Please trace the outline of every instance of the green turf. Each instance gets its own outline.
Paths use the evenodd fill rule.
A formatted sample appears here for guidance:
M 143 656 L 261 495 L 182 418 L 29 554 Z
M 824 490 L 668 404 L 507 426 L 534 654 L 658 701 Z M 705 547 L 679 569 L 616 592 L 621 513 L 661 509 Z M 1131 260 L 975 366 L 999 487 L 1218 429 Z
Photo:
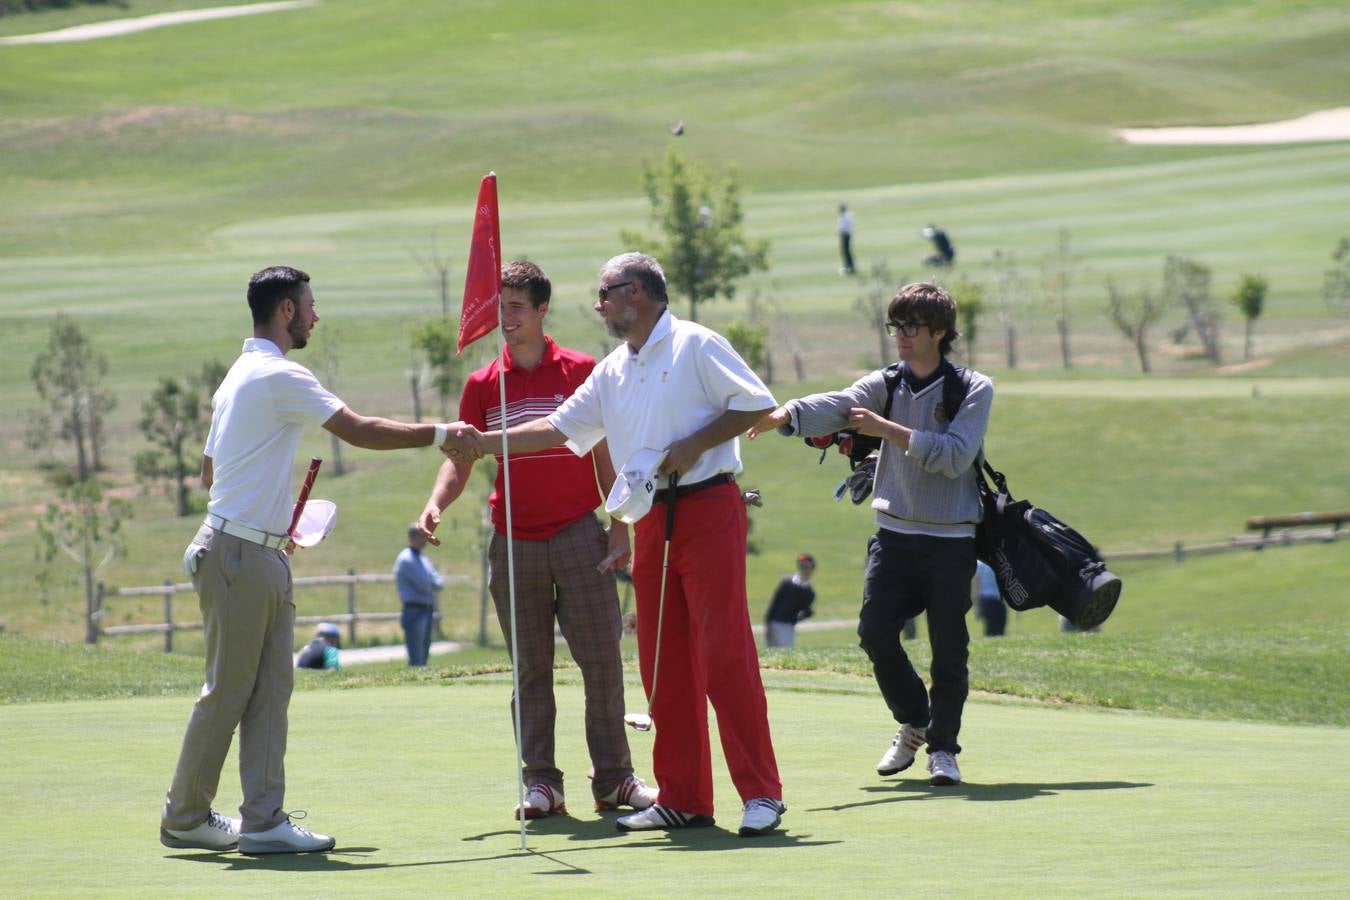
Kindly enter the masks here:
M 92 238 L 129 250 L 147 238 L 162 246 L 180 243 L 186 218 L 194 233 L 248 215 L 283 191 L 290 203 L 330 210 L 422 204 L 445 189 L 464 194 L 486 167 L 516 173 L 503 198 L 616 196 L 615 172 L 635 171 L 636 155 L 658 153 L 674 120 L 685 119 L 687 148 L 704 158 L 741 164 L 755 188 L 850 188 L 1001 172 L 1058 171 L 1151 160 L 1246 155 L 1246 149 L 1131 148 L 1110 138 L 1111 126 L 1275 119 L 1342 102 L 1350 19 L 1338 5 L 1319 2 L 1060 3 L 999 4 L 972 0 L 931 8 L 876 3 L 767 1 L 728 5 L 706 1 L 647 8 L 641 17 L 617 16 L 609 3 L 481 3 L 453 10 L 426 0 L 399 0 L 377 6 L 333 0 L 308 9 L 152 31 L 113 40 L 6 48 L 1 139 L 16 152 L 6 180 L 16 198 L 43 200 L 24 232 L 36 245 Z M 5 33 L 141 12 L 134 2 L 127 7 L 0 22 Z
M 345 897 L 444 894 L 630 896 L 643 885 L 668 885 L 696 895 L 764 896 L 767 882 L 793 896 L 834 896 L 844 884 L 854 892 L 913 891 L 961 896 L 1338 893 L 1350 877 L 1342 846 L 1350 801 L 1346 729 L 1188 721 L 972 700 L 962 730 L 964 786 L 936 790 L 912 773 L 882 781 L 871 770 L 893 727 L 869 684 L 839 677 L 772 675 L 769 705 L 788 810 L 781 833 L 750 842 L 733 835 L 740 811 L 718 751 L 714 751 L 718 828 L 674 835 L 621 835 L 588 805 L 578 686 L 572 676 L 560 692 L 558 746 L 571 816 L 532 824 L 526 852 L 509 813 L 515 802 L 505 681 L 501 676 L 450 685 L 298 694 L 292 705 L 287 807 L 308 809 L 307 825 L 336 834 L 339 847 L 330 855 L 264 859 L 163 849 L 156 841 L 156 821 L 190 702 L 186 697 L 5 707 L 0 781 L 12 829 L 0 887 L 7 896 L 177 896 L 204 891 Z M 232 753 L 222 780 L 217 806 L 228 812 L 239 801 Z M 649 736 L 631 737 L 638 772 L 649 772 Z

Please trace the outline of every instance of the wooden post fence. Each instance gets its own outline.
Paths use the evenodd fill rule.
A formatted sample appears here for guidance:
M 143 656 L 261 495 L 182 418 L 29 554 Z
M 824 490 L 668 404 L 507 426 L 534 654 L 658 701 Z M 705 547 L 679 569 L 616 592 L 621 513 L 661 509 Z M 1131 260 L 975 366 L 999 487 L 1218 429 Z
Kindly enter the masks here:
M 162 585 L 107 589 L 102 582 L 98 583 L 92 610 L 88 614 L 86 626 L 89 643 L 96 643 L 99 637 L 132 634 L 164 633 L 164 652 L 173 653 L 173 634 L 178 631 L 201 630 L 202 623 L 174 621 L 173 600 L 176 594 L 192 592 L 194 587 L 187 582 L 176 583 L 167 578 Z M 358 574 L 350 567 L 345 574 L 297 577 L 292 580 L 296 589 L 314 586 L 346 585 L 347 591 L 346 612 L 296 616 L 296 625 L 310 625 L 325 621 L 348 624 L 349 644 L 355 644 L 358 621 L 398 621 L 402 616 L 400 611 L 382 611 L 360 612 L 356 585 L 363 583 L 393 584 L 396 579 L 392 573 Z M 105 605 L 108 598 L 143 596 L 163 596 L 163 622 L 102 626 L 101 622 L 106 612 Z M 461 575 L 449 574 L 444 576 L 447 586 L 467 584 L 471 579 Z

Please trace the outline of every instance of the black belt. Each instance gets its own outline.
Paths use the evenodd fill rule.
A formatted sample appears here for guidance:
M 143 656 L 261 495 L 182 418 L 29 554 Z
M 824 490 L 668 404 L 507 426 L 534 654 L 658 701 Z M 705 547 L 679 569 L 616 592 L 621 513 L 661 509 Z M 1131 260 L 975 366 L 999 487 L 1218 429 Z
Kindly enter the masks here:
M 673 490 L 677 498 L 723 484 L 736 483 L 733 475 L 729 473 L 721 473 L 704 480 L 689 484 L 680 484 Z M 655 491 L 653 498 L 653 503 L 665 503 L 670 493 L 670 489 L 660 489 Z

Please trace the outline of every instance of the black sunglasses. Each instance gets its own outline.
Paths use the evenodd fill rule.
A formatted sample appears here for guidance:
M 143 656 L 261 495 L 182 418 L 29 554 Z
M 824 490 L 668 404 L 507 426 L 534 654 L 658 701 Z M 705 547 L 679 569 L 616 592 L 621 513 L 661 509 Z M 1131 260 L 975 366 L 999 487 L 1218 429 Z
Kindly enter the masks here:
M 898 332 L 905 337 L 913 337 L 917 335 L 921 327 L 928 327 L 928 323 L 902 322 L 888 321 L 884 324 L 888 335 L 893 336 Z
M 607 300 L 609 293 L 620 288 L 633 284 L 635 280 L 629 280 L 606 286 L 600 286 L 597 293 L 600 300 L 603 301 Z

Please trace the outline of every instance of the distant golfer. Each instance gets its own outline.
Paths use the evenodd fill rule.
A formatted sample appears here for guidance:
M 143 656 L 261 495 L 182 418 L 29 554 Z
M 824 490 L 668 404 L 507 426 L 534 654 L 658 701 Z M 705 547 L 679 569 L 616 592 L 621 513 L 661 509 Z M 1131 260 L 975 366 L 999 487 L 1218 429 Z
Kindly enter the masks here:
M 776 588 L 766 613 L 765 632 L 766 646 L 792 648 L 795 643 L 795 629 L 798 622 L 812 616 L 812 606 L 816 595 L 810 579 L 815 570 L 815 558 L 809 554 L 801 554 L 797 559 L 797 571 L 781 579 Z
M 674 498 L 667 487 L 656 491 L 651 511 L 636 523 L 633 575 L 637 599 L 640 666 L 656 729 L 653 769 L 660 791 L 657 804 L 617 820 L 620 831 L 712 826 L 713 788 L 706 704 L 712 702 L 732 780 L 744 803 L 740 835 L 763 835 L 778 826 L 785 811 L 747 604 L 745 574 L 747 520 L 744 501 L 733 476 L 742 469 L 736 437 L 774 407 L 771 393 L 725 339 L 699 324 L 677 320 L 668 309 L 666 276 L 655 259 L 633 252 L 612 258 L 601 270 L 596 309 L 611 335 L 625 341 L 600 363 L 577 391 L 547 418 L 509 428 L 511 447 L 531 453 L 566 444 L 575 453 L 584 453 L 607 437 L 611 459 L 626 462 L 644 448 L 666 452 L 657 483 L 667 484 L 670 473 L 680 475 Z M 659 616 L 668 502 L 679 508 L 669 548 L 669 576 Z M 500 452 L 500 432 L 490 431 L 481 446 L 488 452 Z M 657 653 L 660 657 L 658 687 L 652 692 L 652 675 Z M 472 441 L 461 452 L 476 452 Z M 657 646 L 658 618 L 663 637 Z
M 971 371 L 969 387 L 955 419 L 947 422 L 943 386 L 962 377 L 945 357 L 958 336 L 956 304 L 946 291 L 930 283 L 904 285 L 890 301 L 886 328 L 895 335 L 901 363 L 888 420 L 880 415 L 888 399 L 882 371 L 873 372 L 843 390 L 790 401 L 752 428 L 751 437 L 774 428 L 783 434 L 828 435 L 846 427 L 884 439 L 877 468 L 872 503 L 879 529 L 869 542 L 859 629 L 860 643 L 872 662 L 879 688 L 900 730 L 875 768 L 884 776 L 909 768 L 919 748 L 928 743 L 930 783 L 949 786 L 962 780 L 955 758 L 961 749 L 957 739 L 968 688 L 968 631 L 965 617 L 971 605 L 971 581 L 975 571 L 975 528 L 983 514 L 973 466 L 981 451 L 993 399 L 992 382 L 981 374 Z M 932 657 L 930 694 L 901 645 L 900 634 L 905 620 L 926 611 Z
M 513 554 L 515 566 L 518 651 L 511 643 L 507 556 L 505 475 L 500 465 L 489 502 L 494 530 L 489 550 L 489 583 L 503 637 L 520 670 L 521 747 L 527 793 L 516 815 L 531 819 L 565 813 L 563 773 L 555 762 L 554 627 L 555 618 L 581 671 L 585 694 L 585 732 L 594 773 L 591 788 L 597 810 L 644 809 L 656 801 L 657 791 L 634 775 L 625 723 L 620 611 L 613 566 L 626 564 L 629 553 L 628 526 L 614 521 L 607 531 L 593 513 L 616 477 L 603 441 L 584 457 L 557 448 L 528 453 L 511 444 Z M 501 320 L 505 334 L 507 425 L 532 422 L 550 414 L 583 383 L 596 364 L 590 356 L 558 345 L 543 331 L 551 297 L 551 282 L 541 268 L 528 261 L 511 261 L 502 270 Z M 500 397 L 501 363 L 498 359 L 470 375 L 461 396 L 460 419 L 480 428 L 501 428 L 503 418 Z M 473 460 L 444 462 L 420 517 L 421 530 L 434 541 L 442 511 L 460 496 L 472 476 Z
M 924 259 L 924 265 L 932 267 L 949 267 L 954 264 L 955 254 L 954 248 L 946 232 L 935 225 L 930 224 L 922 230 L 922 235 L 932 241 L 934 248 L 934 253 Z
M 177 766 L 163 809 L 159 840 L 167 847 L 262 854 L 331 850 L 335 839 L 298 827 L 285 812 L 285 759 L 289 704 L 294 678 L 292 655 L 295 612 L 286 534 L 292 517 L 292 467 L 304 427 L 319 424 L 346 442 L 369 449 L 413 448 L 446 443 L 447 425 L 414 425 L 360 416 L 321 386 L 309 370 L 285 357 L 291 350 L 304 348 L 319 318 L 307 273 L 279 265 L 253 274 L 246 292 L 255 330 L 213 397 L 213 413 L 202 464 L 202 483 L 211 490 L 207 516 L 184 554 L 184 565 L 200 598 L 205 642 L 205 683 L 191 713 Z M 239 735 L 239 764 L 243 796 L 242 821 L 220 815 L 212 809 L 221 770 L 236 730 Z
M 838 221 L 836 230 L 839 237 L 841 259 L 843 264 L 840 271 L 841 275 L 854 275 L 856 271 L 851 246 L 854 229 L 854 217 L 845 204 L 840 204 Z

